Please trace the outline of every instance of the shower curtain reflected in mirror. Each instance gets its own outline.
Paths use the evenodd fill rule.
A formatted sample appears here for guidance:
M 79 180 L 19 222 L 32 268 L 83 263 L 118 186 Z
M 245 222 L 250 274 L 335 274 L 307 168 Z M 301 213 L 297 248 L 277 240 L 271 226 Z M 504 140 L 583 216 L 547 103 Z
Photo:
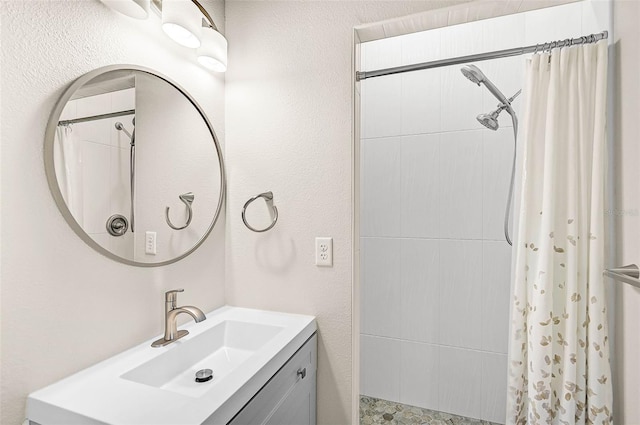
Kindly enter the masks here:
M 69 125 L 62 125 L 57 127 L 56 132 L 56 138 L 58 142 L 54 144 L 54 159 L 57 179 L 60 183 L 60 188 L 62 195 L 70 210 L 80 225 L 82 225 L 82 204 L 82 187 L 81 183 L 82 173 L 82 158 L 73 133 L 73 128 Z
M 596 44 L 570 47 L 534 56 L 527 62 L 523 127 L 520 139 L 524 145 L 524 165 L 520 203 L 520 222 L 516 241 L 511 334 L 510 338 L 507 424 L 611 424 L 612 398 L 606 299 L 602 273 L 604 269 L 604 198 L 606 122 L 607 41 L 601 41 Z

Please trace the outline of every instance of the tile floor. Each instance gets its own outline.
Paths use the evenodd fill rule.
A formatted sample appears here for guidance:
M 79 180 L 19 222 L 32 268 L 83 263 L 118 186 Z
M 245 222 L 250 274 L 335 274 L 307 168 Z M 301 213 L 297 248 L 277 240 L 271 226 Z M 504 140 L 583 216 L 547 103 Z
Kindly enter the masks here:
M 426 409 L 361 395 L 359 408 L 360 412 L 360 425 L 499 425 L 494 423 L 482 420 L 469 418 Z

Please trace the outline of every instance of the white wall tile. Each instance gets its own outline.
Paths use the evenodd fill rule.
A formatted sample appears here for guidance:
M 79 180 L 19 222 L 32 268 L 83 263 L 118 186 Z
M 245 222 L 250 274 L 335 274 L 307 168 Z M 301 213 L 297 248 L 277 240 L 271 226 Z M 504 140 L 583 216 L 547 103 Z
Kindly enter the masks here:
M 362 335 L 360 339 L 361 371 L 361 394 L 392 401 L 399 401 L 400 397 L 400 360 L 401 346 L 399 340 Z
M 393 136 L 401 134 L 402 117 L 401 108 L 402 103 L 401 90 L 402 74 L 391 75 L 367 79 L 361 82 L 362 98 L 362 106 L 361 129 L 363 138 L 371 138 Z
M 512 168 L 512 163 L 515 145 L 512 128 L 500 128 L 496 131 L 484 130 L 482 134 L 483 140 L 483 184 L 482 188 L 483 196 L 482 206 L 483 216 L 483 239 L 494 240 L 504 240 L 504 219 Z M 513 238 L 513 226 L 511 225 L 511 235 Z
M 402 37 L 391 37 L 361 44 L 361 62 L 362 70 L 367 71 L 400 66 L 402 62 Z
M 481 349 L 506 354 L 508 346 L 509 316 L 510 282 L 511 255 L 512 251 L 511 246 L 505 241 L 483 241 L 482 291 L 481 299 L 482 307 L 482 316 Z
M 361 235 L 366 236 L 399 236 L 400 229 L 401 193 L 400 189 L 401 179 L 401 149 L 400 138 L 384 138 L 380 139 L 366 139 L 361 141 L 362 162 L 361 199 Z
M 68 102 L 67 103 L 62 112 L 59 120 L 68 120 L 77 117 L 77 111 L 76 113 L 77 105 L 77 101 L 73 100 L 72 100 Z
M 130 220 L 130 206 L 131 202 L 130 197 L 130 154 L 129 149 L 123 149 L 112 147 L 110 149 L 110 176 L 108 190 L 109 190 L 110 208 L 109 210 L 111 214 L 122 214 Z
M 440 219 L 439 215 L 440 199 L 439 179 L 440 175 L 439 134 L 425 135 L 406 136 L 401 138 L 401 181 L 400 186 L 401 200 L 400 221 L 401 235 L 405 237 L 414 237 L 437 238 L 440 234 Z
M 439 358 L 439 397 L 438 404 L 441 411 L 474 418 L 479 418 L 481 413 L 481 393 L 483 389 L 481 381 L 481 352 L 447 347 L 440 347 Z
M 538 43 L 542 43 L 576 37 L 583 35 L 581 22 L 582 14 L 582 2 L 577 2 L 559 6 L 531 11 L 525 14 L 525 44 L 530 45 Z
M 477 115 L 483 112 L 483 94 L 486 89 L 478 86 L 470 81 L 460 72 L 461 66 L 450 66 L 441 69 L 442 81 L 441 88 L 442 92 L 441 96 L 442 100 L 441 109 L 441 131 L 452 131 L 478 129 L 484 128 L 476 119 Z
M 401 245 L 401 331 L 401 338 L 408 340 L 436 343 L 438 339 L 440 322 L 440 306 L 438 294 L 441 283 L 439 257 L 439 241 L 435 240 L 413 239 L 403 239 Z
M 103 114 L 112 112 L 111 105 L 111 97 L 110 93 L 84 97 L 77 100 L 77 111 L 78 117 L 84 117 Z
M 609 23 L 611 12 L 611 6 L 612 2 L 609 0 L 587 0 L 582 2 L 582 35 L 586 35 L 594 33 L 598 33 L 608 28 L 609 28 Z
M 400 378 L 400 401 L 401 403 L 433 410 L 438 410 L 439 388 L 439 350 L 437 346 L 426 344 L 403 341 L 401 345 Z
M 106 234 L 109 238 L 109 245 L 101 245 L 104 246 L 108 246 L 110 251 L 115 254 L 121 257 L 129 259 L 133 258 L 134 254 L 134 240 L 135 242 L 134 234 L 129 230 L 123 235 L 118 237 L 114 237 L 110 235 Z M 128 217 L 127 213 L 124 215 Z
M 104 231 L 97 233 L 89 233 L 88 235 L 98 244 L 103 247 L 109 247 L 110 241 L 111 236 L 107 233 L 105 228 L 105 230 Z
M 441 29 L 441 47 L 440 52 L 443 59 L 473 54 L 482 52 L 483 46 L 483 31 L 484 21 L 475 21 L 468 23 L 446 27 Z
M 400 322 L 401 314 L 400 310 L 401 274 L 401 241 L 394 239 L 361 238 L 361 280 L 362 302 L 361 311 L 362 333 L 372 335 L 395 337 L 400 337 Z
M 441 124 L 441 69 L 432 69 L 428 70 L 416 71 L 401 74 L 402 84 L 402 98 L 401 133 L 404 135 L 439 132 Z
M 440 156 L 441 160 L 439 181 L 440 197 L 440 236 L 444 238 L 467 239 L 482 239 L 482 131 L 460 131 L 458 132 L 442 133 L 440 137 Z
M 416 64 L 441 59 L 441 39 L 442 29 L 433 29 L 435 30 L 424 31 L 405 35 L 400 38 L 402 45 L 402 65 Z
M 482 241 L 468 241 L 440 240 L 440 273 L 442 277 L 439 291 L 440 313 L 439 342 L 444 345 L 477 349 L 481 348 L 481 315 L 482 275 Z
M 110 145 L 111 134 L 116 130 L 109 119 L 104 120 L 98 120 L 80 123 L 76 123 L 71 125 L 72 132 L 74 137 L 84 142 L 98 143 L 106 146 Z
M 482 40 L 483 44 L 483 51 L 487 52 L 492 51 L 520 47 L 524 45 L 525 39 L 525 14 L 519 14 L 507 15 L 496 18 L 488 19 L 483 21 L 484 24 L 482 28 L 483 36 Z
M 110 147 L 100 144 L 86 142 L 81 143 L 82 155 L 83 191 L 83 229 L 88 233 L 103 233 L 105 230 L 105 225 L 108 218 L 109 202 L 110 156 Z
M 481 353 L 482 386 L 481 397 L 481 414 L 478 418 L 500 424 L 504 424 L 506 419 L 507 372 L 507 356 L 502 354 L 486 353 Z
M 111 93 L 112 110 L 115 112 L 118 111 L 122 111 L 131 109 L 135 109 L 135 88 L 128 88 L 130 89 L 120 90 Z

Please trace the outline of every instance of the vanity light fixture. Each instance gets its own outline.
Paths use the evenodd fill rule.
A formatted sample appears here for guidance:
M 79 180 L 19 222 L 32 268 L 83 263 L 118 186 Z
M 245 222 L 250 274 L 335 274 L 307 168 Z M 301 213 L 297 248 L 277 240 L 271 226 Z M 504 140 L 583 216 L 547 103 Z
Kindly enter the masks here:
M 202 44 L 198 50 L 198 62 L 206 68 L 215 72 L 225 72 L 227 67 L 227 41 L 221 33 L 211 27 L 203 28 Z
M 193 48 L 198 48 L 201 44 L 200 38 L 202 28 L 201 23 L 201 14 L 199 8 L 190 0 L 162 0 L 162 27 L 165 33 L 174 41 L 186 47 Z
M 163 30 L 171 39 L 184 46 L 197 49 L 198 61 L 203 67 L 215 72 L 225 72 L 227 67 L 227 40 L 218 30 L 211 16 L 198 0 L 100 0 L 106 5 L 128 16 L 140 19 L 147 19 L 151 3 L 152 9 L 161 17 Z
M 102 2 L 111 8 L 123 14 L 133 18 L 143 20 L 148 18 L 150 5 L 150 0 L 102 0 Z
M 202 43 L 198 50 L 198 61 L 201 65 L 210 70 L 216 72 L 225 72 L 227 67 L 227 40 L 218 30 L 212 18 L 205 8 L 200 4 L 198 0 L 191 0 L 201 12 L 204 17 L 202 20 Z

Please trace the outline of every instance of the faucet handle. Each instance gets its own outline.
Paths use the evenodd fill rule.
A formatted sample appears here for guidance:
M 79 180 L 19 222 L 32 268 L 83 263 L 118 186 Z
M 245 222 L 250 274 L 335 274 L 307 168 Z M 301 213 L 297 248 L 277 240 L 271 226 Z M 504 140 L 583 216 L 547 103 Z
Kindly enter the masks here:
M 180 288 L 181 289 L 176 289 L 168 291 L 165 294 L 165 301 L 167 302 L 176 303 L 177 299 L 177 294 L 181 292 L 184 292 L 184 289 Z

